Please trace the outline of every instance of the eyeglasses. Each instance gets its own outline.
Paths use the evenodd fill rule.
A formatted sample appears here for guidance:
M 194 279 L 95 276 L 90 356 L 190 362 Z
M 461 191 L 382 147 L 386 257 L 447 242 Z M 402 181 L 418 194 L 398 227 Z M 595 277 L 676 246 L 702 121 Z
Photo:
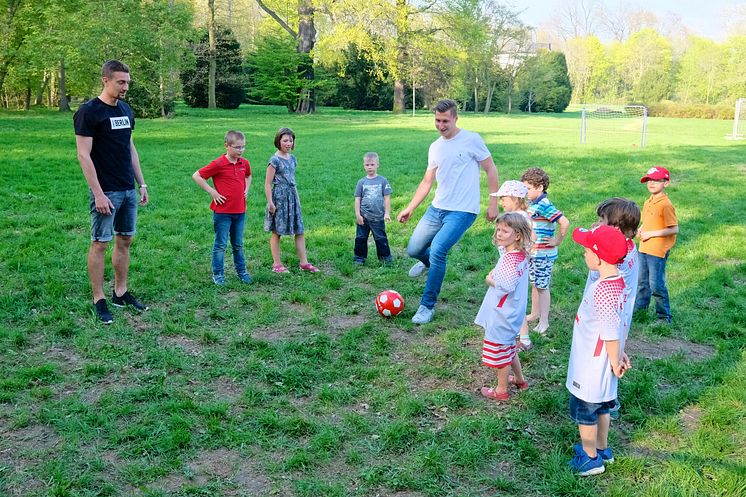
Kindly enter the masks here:
M 245 150 L 246 147 L 245 146 L 241 146 L 231 145 L 229 146 L 235 150 L 236 150 L 240 151 Z

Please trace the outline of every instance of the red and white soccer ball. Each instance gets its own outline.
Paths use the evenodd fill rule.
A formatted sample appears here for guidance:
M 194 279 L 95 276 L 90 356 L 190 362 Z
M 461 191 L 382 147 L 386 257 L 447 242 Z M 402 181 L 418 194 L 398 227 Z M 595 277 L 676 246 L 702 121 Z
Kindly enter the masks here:
M 399 293 L 393 290 L 386 290 L 379 293 L 375 301 L 375 304 L 378 311 L 382 316 L 388 318 L 396 316 L 404 310 L 404 299 Z

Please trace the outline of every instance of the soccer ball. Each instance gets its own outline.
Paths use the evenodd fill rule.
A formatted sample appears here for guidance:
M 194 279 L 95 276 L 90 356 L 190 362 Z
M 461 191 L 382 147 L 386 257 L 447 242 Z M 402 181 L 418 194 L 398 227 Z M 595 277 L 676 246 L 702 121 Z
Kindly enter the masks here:
M 404 310 L 404 299 L 399 293 L 393 290 L 385 290 L 378 295 L 375 301 L 375 304 L 378 311 L 383 317 L 389 318 L 397 315 Z

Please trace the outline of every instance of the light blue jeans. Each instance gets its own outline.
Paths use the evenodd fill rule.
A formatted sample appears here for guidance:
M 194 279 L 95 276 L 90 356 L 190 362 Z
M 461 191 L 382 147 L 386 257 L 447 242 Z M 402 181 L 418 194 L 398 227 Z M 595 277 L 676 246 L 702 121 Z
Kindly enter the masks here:
M 424 263 L 429 269 L 427 280 L 420 304 L 430 309 L 434 308 L 442 285 L 446 270 L 446 259 L 449 251 L 460 239 L 477 218 L 477 214 L 459 211 L 451 211 L 435 208 L 431 204 L 417 225 L 409 240 L 407 250 L 409 256 L 417 259 Z
M 237 274 L 241 275 L 246 272 L 246 266 L 243 248 L 243 241 L 245 221 L 245 214 L 225 214 L 213 213 L 214 221 L 215 241 L 212 253 L 212 270 L 214 275 L 222 275 L 224 271 L 224 256 L 229 236 L 232 248 L 234 264 Z

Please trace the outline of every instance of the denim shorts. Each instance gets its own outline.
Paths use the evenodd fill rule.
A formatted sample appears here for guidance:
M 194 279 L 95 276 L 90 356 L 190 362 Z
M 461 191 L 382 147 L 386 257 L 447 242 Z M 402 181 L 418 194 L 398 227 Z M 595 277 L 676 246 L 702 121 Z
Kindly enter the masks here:
M 537 258 L 531 257 L 529 260 L 529 281 L 538 289 L 548 289 L 550 285 L 554 259 L 546 258 L 547 257 Z
M 99 213 L 96 209 L 95 199 L 93 193 L 89 191 L 90 201 L 91 229 L 91 241 L 108 242 L 112 240 L 114 235 L 131 236 L 135 234 L 139 199 L 137 192 L 134 188 L 126 191 L 116 191 L 104 192 L 114 206 L 110 215 Z
M 598 403 L 587 402 L 578 398 L 570 393 L 569 413 L 572 420 L 579 425 L 596 425 L 598 421 L 598 416 L 609 413 L 611 409 L 615 406 L 616 400 L 614 400 Z

